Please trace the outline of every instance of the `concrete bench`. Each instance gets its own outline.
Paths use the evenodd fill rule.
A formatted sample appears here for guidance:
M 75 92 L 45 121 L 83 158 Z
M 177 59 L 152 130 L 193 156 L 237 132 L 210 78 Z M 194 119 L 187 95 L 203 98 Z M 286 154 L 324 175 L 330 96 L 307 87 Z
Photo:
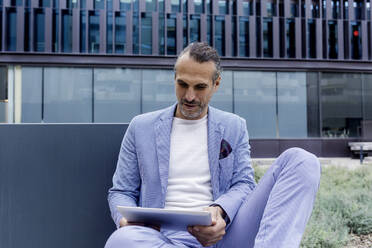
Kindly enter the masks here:
M 366 156 L 372 156 L 372 142 L 349 142 L 348 144 L 350 148 L 350 150 L 354 156 L 359 155 L 362 164 L 365 155 Z

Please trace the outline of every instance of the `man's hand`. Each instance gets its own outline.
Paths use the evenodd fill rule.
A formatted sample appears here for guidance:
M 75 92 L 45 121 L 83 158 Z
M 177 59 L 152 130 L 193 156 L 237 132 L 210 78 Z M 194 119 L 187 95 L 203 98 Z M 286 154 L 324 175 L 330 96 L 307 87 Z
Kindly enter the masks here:
M 226 224 L 223 218 L 224 213 L 223 209 L 218 206 L 211 206 L 213 207 L 208 207 L 203 210 L 205 210 L 211 212 L 212 220 L 212 225 L 210 226 L 196 226 L 188 227 L 188 229 L 189 233 L 196 237 L 197 240 L 204 246 L 210 246 L 215 244 L 222 239 L 225 234 L 225 230 Z
M 135 225 L 149 227 L 154 229 L 158 231 L 160 231 L 160 226 L 153 225 L 137 222 L 128 222 L 124 217 L 120 220 L 119 225 L 121 227 L 132 225 Z

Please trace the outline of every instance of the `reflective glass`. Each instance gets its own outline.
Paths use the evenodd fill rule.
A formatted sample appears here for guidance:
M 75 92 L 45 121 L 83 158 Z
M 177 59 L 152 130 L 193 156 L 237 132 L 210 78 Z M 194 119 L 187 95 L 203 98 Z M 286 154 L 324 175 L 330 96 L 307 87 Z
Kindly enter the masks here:
M 59 0 L 53 0 L 53 8 L 59 8 Z M 80 1 L 84 1 L 86 0 L 82 0 Z M 30 1 L 31 0 L 29 0 L 29 1 Z
M 115 53 L 125 53 L 126 35 L 126 17 L 125 12 L 120 12 L 122 13 L 116 13 L 115 20 Z
M 200 41 L 200 16 L 198 15 L 192 15 L 190 21 L 190 43 Z
M 141 54 L 152 54 L 152 17 L 151 13 L 141 13 Z
M 249 55 L 249 21 L 248 17 L 240 17 L 239 22 L 239 56 L 244 57 L 248 57 Z
M 86 52 L 86 41 L 87 37 L 86 26 L 86 17 L 87 19 L 86 11 L 81 11 L 80 18 L 80 52 Z
M 133 35 L 132 39 L 133 45 L 133 51 L 132 49 L 133 54 L 139 54 L 139 16 L 137 12 L 134 12 L 133 15 Z
M 157 10 L 156 6 L 157 2 L 156 0 L 146 0 L 146 12 L 152 12 L 157 11 Z
M 107 12 L 107 21 L 106 42 L 106 53 L 112 53 L 113 51 L 113 14 L 110 10 L 110 12 Z
M 183 13 L 188 13 L 188 0 L 182 0 L 183 2 Z
M 112 11 L 113 9 L 113 0 L 107 0 L 107 9 L 108 11 Z
M 8 86 L 7 75 L 7 68 L 4 66 L 0 66 L 0 123 L 4 123 L 7 122 L 7 118 L 8 112 L 7 114 L 8 105 L 8 101 L 7 103 L 8 97 L 8 91 L 7 84 Z
M 219 88 L 215 93 L 212 98 L 210 102 L 210 105 L 219 109 L 230 112 L 233 112 L 233 75 L 232 71 L 223 71 L 221 74 L 221 82 Z
M 307 49 L 309 58 L 316 58 L 316 25 L 315 20 L 311 19 L 308 20 L 307 39 L 308 44 L 307 42 L 308 47 Z
M 40 123 L 42 120 L 42 68 L 38 67 L 22 67 L 22 106 L 21 123 Z
M 251 138 L 276 138 L 276 76 L 274 72 L 234 72 L 234 105 L 235 113 L 246 119 L 248 131 Z
M 78 68 L 60 68 L 46 67 L 44 70 L 44 122 L 49 123 L 86 123 L 92 122 L 92 69 Z
M 224 56 L 225 54 L 225 16 L 215 16 L 215 37 L 214 35 L 215 48 L 218 52 L 220 56 Z
M 31 39 L 32 28 L 31 25 L 31 13 L 29 8 L 25 8 L 24 17 L 24 51 L 31 51 L 32 46 Z M 1 24 L 1 20 L 0 22 Z
M 68 11 L 66 11 L 62 12 L 62 45 L 61 43 L 62 52 L 72 52 L 72 11 L 70 10 Z
M 104 9 L 105 1 L 103 0 L 94 0 L 94 9 Z
M 351 47 L 352 59 L 361 59 L 362 54 L 361 35 L 361 23 L 359 22 L 350 22 L 351 28 Z
M 264 57 L 273 57 L 273 23 L 272 18 L 263 18 L 263 53 Z
M 131 2 L 133 1 L 129 0 L 119 0 L 119 4 L 120 10 L 128 11 L 131 10 Z
M 242 1 L 243 11 L 243 15 L 247 16 L 252 15 L 253 15 L 253 8 L 252 4 L 253 6 L 252 0 L 244 0 Z
M 170 15 L 168 15 L 167 18 L 167 54 L 170 55 L 175 55 L 176 53 L 176 16 Z
M 226 0 L 218 0 L 218 4 L 219 12 L 220 15 L 228 14 L 228 6 L 226 2 Z
M 81 4 L 80 8 L 83 9 L 87 8 L 86 7 L 86 0 L 80 0 L 80 4 Z
M 204 9 L 204 4 L 205 0 L 194 0 L 194 12 L 198 14 L 204 13 L 205 12 Z
M 333 21 L 328 21 L 328 29 L 329 33 L 328 46 L 328 57 L 333 59 L 337 59 L 338 55 L 338 35 L 337 22 Z
M 158 0 L 159 8 L 159 13 L 164 13 L 165 11 L 165 7 L 164 0 Z
M 295 45 L 296 39 L 295 24 L 295 20 L 293 19 L 287 19 L 286 22 L 286 44 L 287 56 L 290 58 L 295 58 L 296 56 L 296 43 Z
M 35 31 L 34 35 L 35 39 L 34 47 L 34 51 L 43 52 L 45 48 L 45 15 L 43 11 L 41 10 L 37 10 L 35 13 Z
M 167 107 L 175 103 L 177 100 L 175 93 L 174 78 L 174 70 L 151 70 L 143 69 L 142 72 L 143 92 L 142 99 L 143 113 L 148 112 L 156 110 Z
M 184 14 L 183 17 L 183 48 L 185 48 L 188 44 L 188 15 Z
M 59 15 L 59 11 L 57 10 L 53 10 L 52 25 L 52 52 L 58 52 L 59 50 Z M 81 28 L 83 28 L 82 26 Z
M 180 2 L 181 0 L 171 0 L 171 12 L 180 12 L 180 5 L 181 7 Z
M 115 69 L 94 69 L 94 122 L 103 123 L 114 123 L 119 122 L 124 123 L 128 123 L 132 118 L 141 113 L 141 84 L 140 80 L 141 76 L 141 71 L 138 69 L 124 69 L 119 68 Z
M 68 0 L 66 1 L 67 7 L 68 8 L 77 8 L 78 6 L 78 0 Z
M 7 45 L 7 50 L 10 51 L 16 51 L 16 47 L 17 31 L 16 33 L 17 27 L 17 17 L 16 10 L 14 9 L 12 9 L 8 11 L 7 22 L 7 32 L 5 32 Z
M 319 95 L 318 72 L 307 72 L 306 74 L 307 102 L 307 119 L 308 133 L 308 137 L 320 137 L 320 118 Z
M 307 138 L 307 112 L 306 77 L 306 72 L 277 72 L 278 102 L 278 117 L 279 137 L 284 138 Z
M 100 35 L 99 31 L 100 25 L 100 21 L 99 12 L 97 11 L 95 12 L 93 12 L 89 13 L 89 40 L 88 44 L 89 48 L 89 53 L 99 53 L 100 45 Z
M 165 20 L 164 16 L 166 16 L 162 13 L 160 13 L 159 16 L 159 39 L 158 37 L 159 45 L 159 53 L 160 55 L 164 55 L 165 53 Z
M 360 137 L 360 122 L 362 118 L 362 102 L 361 87 L 362 85 L 361 74 L 353 73 L 321 73 L 320 89 L 322 121 L 322 137 Z
M 363 87 L 363 108 L 364 112 L 363 119 L 366 120 L 372 120 L 372 74 L 364 74 Z
M 237 36 L 237 27 L 236 22 L 237 18 L 236 16 L 232 16 L 231 19 L 231 27 L 231 54 L 232 56 L 236 56 L 237 54 Z

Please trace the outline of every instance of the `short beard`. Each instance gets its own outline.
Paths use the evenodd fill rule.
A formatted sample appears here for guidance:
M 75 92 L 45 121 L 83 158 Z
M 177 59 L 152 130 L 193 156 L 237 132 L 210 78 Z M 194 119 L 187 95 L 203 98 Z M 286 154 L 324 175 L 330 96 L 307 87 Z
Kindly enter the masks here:
M 181 99 L 179 103 L 180 112 L 181 112 L 184 117 L 191 119 L 195 119 L 199 117 L 202 113 L 205 108 L 205 106 L 200 103 L 197 104 L 199 108 L 199 110 L 195 112 L 191 112 L 191 113 L 188 112 L 183 109 L 183 104 L 186 103 L 195 104 L 195 102 L 188 102 L 182 99 Z

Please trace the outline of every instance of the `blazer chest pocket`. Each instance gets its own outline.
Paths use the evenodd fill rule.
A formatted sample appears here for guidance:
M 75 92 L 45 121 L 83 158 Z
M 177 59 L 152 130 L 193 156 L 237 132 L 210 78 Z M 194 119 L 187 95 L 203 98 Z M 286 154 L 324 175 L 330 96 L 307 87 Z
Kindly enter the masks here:
M 235 154 L 231 153 L 226 157 L 224 158 L 219 160 L 219 166 L 220 172 L 219 176 L 220 182 L 220 190 L 222 191 L 221 193 L 225 192 L 226 191 L 230 188 L 231 184 L 232 175 L 233 171 L 234 161 L 234 155 Z

